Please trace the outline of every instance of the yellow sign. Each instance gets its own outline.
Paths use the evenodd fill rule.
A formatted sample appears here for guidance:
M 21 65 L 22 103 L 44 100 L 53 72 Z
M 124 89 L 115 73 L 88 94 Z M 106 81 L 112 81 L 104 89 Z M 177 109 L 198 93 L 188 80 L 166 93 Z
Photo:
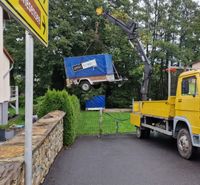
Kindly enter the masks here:
M 32 33 L 46 46 L 48 45 L 48 0 L 0 0 L 0 2 L 7 10 L 13 14 L 15 18 L 16 18 Z

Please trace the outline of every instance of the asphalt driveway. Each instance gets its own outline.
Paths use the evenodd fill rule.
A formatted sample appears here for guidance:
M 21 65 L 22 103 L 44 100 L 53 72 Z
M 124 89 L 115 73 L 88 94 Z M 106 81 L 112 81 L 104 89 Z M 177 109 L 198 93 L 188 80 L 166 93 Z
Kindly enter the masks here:
M 43 185 L 200 185 L 200 151 L 194 160 L 188 161 L 181 158 L 178 154 L 175 141 L 169 138 L 154 135 L 148 140 L 138 140 L 135 135 L 127 135 L 125 136 L 105 136 L 99 140 L 97 137 L 80 137 L 70 149 L 64 150 L 60 153 L 50 171 Z

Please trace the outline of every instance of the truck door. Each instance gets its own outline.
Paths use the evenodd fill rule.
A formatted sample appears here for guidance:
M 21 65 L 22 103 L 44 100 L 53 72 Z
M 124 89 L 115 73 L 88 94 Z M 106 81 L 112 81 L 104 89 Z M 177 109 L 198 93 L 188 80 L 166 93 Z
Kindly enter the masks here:
M 180 116 L 185 118 L 190 122 L 193 134 L 198 133 L 198 127 L 200 127 L 200 118 L 199 120 L 200 113 L 199 115 L 200 109 L 200 103 L 199 88 L 200 90 L 199 84 L 200 84 L 198 75 L 194 75 L 192 76 L 182 77 L 182 79 L 180 79 L 178 88 L 180 88 L 176 91 L 178 92 L 176 99 L 176 116 Z

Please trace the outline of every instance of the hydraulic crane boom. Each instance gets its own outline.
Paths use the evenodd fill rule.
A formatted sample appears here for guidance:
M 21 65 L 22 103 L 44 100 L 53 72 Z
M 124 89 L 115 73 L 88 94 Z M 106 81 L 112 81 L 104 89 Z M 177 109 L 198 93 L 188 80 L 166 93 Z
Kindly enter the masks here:
M 130 44 L 132 47 L 132 48 L 136 49 L 137 52 L 142 60 L 144 64 L 144 74 L 143 81 L 141 85 L 141 88 L 142 100 L 147 100 L 147 95 L 148 91 L 149 81 L 151 75 L 152 67 L 150 60 L 148 58 L 145 53 L 144 48 L 141 42 L 138 37 L 140 36 L 138 36 L 137 27 L 138 29 L 137 22 L 136 24 L 133 20 L 132 22 L 127 24 L 120 20 L 119 20 L 111 15 L 107 12 L 106 11 L 104 12 L 102 7 L 98 8 L 97 7 L 96 13 L 97 11 L 97 15 L 102 15 L 108 20 L 112 23 L 118 26 L 128 35 L 128 39 Z

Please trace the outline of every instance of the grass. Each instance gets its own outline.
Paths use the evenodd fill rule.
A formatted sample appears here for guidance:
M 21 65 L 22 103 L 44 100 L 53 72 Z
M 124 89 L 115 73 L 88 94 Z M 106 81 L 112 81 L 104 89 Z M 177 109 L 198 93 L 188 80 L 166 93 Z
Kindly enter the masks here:
M 0 125 L 0 129 L 8 129 L 15 125 L 24 125 L 25 116 L 25 112 L 24 108 L 20 108 L 19 111 L 19 115 L 15 117 L 15 110 L 11 108 L 9 108 L 9 116 L 13 117 L 14 118 L 10 119 L 6 125 Z
M 19 108 L 19 115 L 15 118 L 8 121 L 8 125 L 24 125 L 25 115 L 25 109 L 23 108 Z M 9 114 L 11 115 L 15 115 L 15 110 L 11 108 L 9 108 Z
M 127 120 L 122 122 L 120 121 L 119 122 L 119 128 L 118 132 L 121 133 L 132 133 L 135 131 L 135 127 L 130 124 L 130 113 L 108 113 L 111 115 L 107 115 L 106 113 L 103 113 L 102 133 L 103 134 L 115 134 L 116 132 L 116 123 L 114 118 L 121 120 Z M 85 112 L 81 112 L 81 118 L 79 124 L 77 128 L 77 135 L 95 135 L 99 134 L 99 112 L 97 111 L 83 111 Z
M 127 120 L 125 121 L 119 121 L 119 127 L 118 132 L 121 133 L 132 133 L 135 131 L 135 127 L 130 124 L 130 113 L 109 113 L 109 115 L 105 113 L 103 113 L 102 132 L 102 134 L 115 134 L 117 129 L 116 128 L 116 122 L 115 118 L 119 120 Z M 77 131 L 77 135 L 98 135 L 99 133 L 99 118 L 100 116 L 99 111 L 82 111 L 80 116 L 80 120 L 76 130 Z M 16 119 L 12 119 L 9 121 L 7 126 L 18 125 L 23 125 L 25 121 L 24 122 L 25 109 L 21 107 L 19 111 L 19 115 Z M 9 111 L 10 115 L 14 115 L 15 113 L 13 109 L 9 109 Z

